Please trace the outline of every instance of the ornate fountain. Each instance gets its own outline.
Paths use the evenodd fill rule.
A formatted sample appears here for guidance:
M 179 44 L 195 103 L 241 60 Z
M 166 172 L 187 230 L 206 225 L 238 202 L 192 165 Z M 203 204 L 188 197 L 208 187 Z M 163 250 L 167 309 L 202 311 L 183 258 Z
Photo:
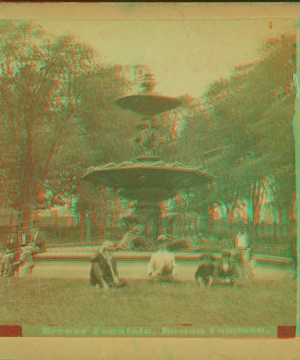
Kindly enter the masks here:
M 130 110 L 142 116 L 141 123 L 137 128 L 136 134 L 133 139 L 134 145 L 140 156 L 131 161 L 88 168 L 82 177 L 83 179 L 111 189 L 118 190 L 119 195 L 125 199 L 134 202 L 133 216 L 143 225 L 144 230 L 144 238 L 146 242 L 155 242 L 159 234 L 164 232 L 159 203 L 172 198 L 181 190 L 195 187 L 211 181 L 215 178 L 208 174 L 201 168 L 190 168 L 178 163 L 168 164 L 155 155 L 162 141 L 159 134 L 160 127 L 156 124 L 154 116 L 161 113 L 175 109 L 180 105 L 180 101 L 174 98 L 147 94 L 145 95 L 136 95 L 123 97 L 116 101 L 116 104 L 123 109 Z

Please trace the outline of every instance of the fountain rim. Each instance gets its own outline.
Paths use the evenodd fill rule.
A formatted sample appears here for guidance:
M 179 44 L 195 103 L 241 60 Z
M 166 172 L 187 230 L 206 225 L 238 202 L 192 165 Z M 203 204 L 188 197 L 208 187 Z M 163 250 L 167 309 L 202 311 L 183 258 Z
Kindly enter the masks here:
M 217 177 L 208 174 L 204 171 L 196 170 L 198 169 L 186 168 L 169 168 L 154 166 L 130 166 L 126 167 L 118 167 L 114 168 L 98 169 L 92 169 L 84 174 L 79 178 L 82 180 L 86 180 L 88 179 L 83 179 L 92 173 L 101 172 L 123 171 L 130 170 L 143 170 L 147 169 L 152 170 L 162 170 L 168 172 L 187 172 L 196 174 L 207 178 L 211 180 L 215 180 L 216 178 Z

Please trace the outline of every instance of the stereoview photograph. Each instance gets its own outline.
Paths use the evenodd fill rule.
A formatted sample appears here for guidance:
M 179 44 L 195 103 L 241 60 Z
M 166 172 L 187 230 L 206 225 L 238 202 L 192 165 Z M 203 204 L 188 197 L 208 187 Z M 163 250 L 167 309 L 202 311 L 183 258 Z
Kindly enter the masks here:
M 1 245 L 0 336 L 56 337 L 295 337 L 296 314 L 297 256 L 295 154 L 295 106 L 298 90 L 296 54 L 296 25 L 294 21 L 282 20 L 38 20 L 0 20 L 0 124 L 1 172 L 0 237 Z

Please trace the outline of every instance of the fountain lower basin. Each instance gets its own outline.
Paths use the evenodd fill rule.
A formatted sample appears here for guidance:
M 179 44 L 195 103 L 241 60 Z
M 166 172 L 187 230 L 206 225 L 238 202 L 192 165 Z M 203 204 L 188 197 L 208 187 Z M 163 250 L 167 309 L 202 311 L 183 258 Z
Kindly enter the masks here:
M 84 279 L 88 281 L 91 267 L 90 259 L 93 253 L 85 251 L 76 252 L 72 251 L 57 252 L 52 252 L 35 255 L 34 257 L 35 267 L 30 277 L 39 278 L 51 278 Z M 147 280 L 147 266 L 151 256 L 150 252 L 116 252 L 115 255 L 118 265 L 119 277 L 129 280 Z M 252 258 L 256 261 L 255 274 L 255 280 L 271 280 L 290 279 L 292 274 L 290 262 L 292 260 L 288 257 L 272 256 L 272 257 L 257 255 Z M 175 253 L 178 275 L 178 280 L 192 282 L 194 281 L 194 275 L 203 254 L 183 253 Z M 221 259 L 221 253 L 214 254 L 217 259 Z M 20 277 L 25 276 L 20 269 Z M 240 267 L 239 263 L 236 264 Z

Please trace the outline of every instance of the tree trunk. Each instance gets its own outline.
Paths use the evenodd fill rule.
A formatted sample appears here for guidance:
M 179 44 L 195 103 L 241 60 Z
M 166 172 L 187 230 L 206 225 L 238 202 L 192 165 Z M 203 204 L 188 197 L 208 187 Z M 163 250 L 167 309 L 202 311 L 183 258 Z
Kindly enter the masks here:
M 264 194 L 261 195 L 261 186 L 260 186 L 256 183 L 252 183 L 251 192 L 252 214 L 253 238 L 257 238 L 258 236 L 258 228 L 260 213 L 260 211 L 264 196 Z
M 221 221 L 222 233 L 226 233 L 226 236 L 228 236 L 228 211 L 227 206 L 225 206 L 221 204 L 222 205 L 219 205 L 220 210 L 221 214 Z M 225 212 L 224 210 L 225 208 Z
M 293 218 L 294 217 L 293 215 L 294 209 L 294 205 L 290 205 L 289 207 L 288 205 L 288 217 L 287 221 L 288 225 L 288 238 L 292 237 L 291 236 L 292 231 L 293 231 L 295 226 Z
M 86 211 L 85 216 L 85 243 L 87 244 L 91 243 L 91 216 L 90 211 Z
M 32 183 L 32 177 L 30 169 L 28 169 L 24 171 L 28 173 L 26 175 L 25 177 L 25 181 L 23 193 L 23 199 L 22 203 L 23 211 L 23 222 L 24 226 L 26 229 L 26 234 L 29 235 L 29 231 L 32 227 L 32 199 L 31 195 Z
M 201 228 L 203 235 L 207 238 L 209 234 L 208 235 L 209 223 L 209 210 L 207 205 L 203 205 L 201 208 Z
M 283 236 L 283 228 L 284 224 L 283 217 L 284 217 L 283 212 L 283 210 L 284 209 L 280 208 L 277 210 L 278 214 L 278 222 L 277 233 L 277 237 L 281 240 Z
M 11 209 L 7 209 L 7 214 L 9 218 L 9 228 L 11 229 L 13 225 L 13 221 L 14 213 L 12 207 Z
M 29 99 L 29 112 L 25 112 L 25 126 L 23 134 L 23 146 L 25 149 L 25 155 L 22 166 L 23 168 L 23 185 L 22 183 L 23 197 L 22 205 L 23 207 L 23 222 L 26 229 L 26 234 L 29 235 L 30 230 L 32 227 L 32 215 L 31 217 L 34 191 L 33 161 L 32 146 L 32 128 L 31 119 L 33 115 L 33 108 L 32 99 Z
M 24 204 L 23 213 L 23 223 L 26 229 L 26 234 L 28 237 L 30 230 L 31 226 L 32 228 L 31 221 L 31 205 L 27 203 L 28 204 Z
M 231 209 L 229 205 L 226 205 L 227 213 L 228 224 L 229 232 L 229 237 L 231 238 L 235 237 L 235 230 L 233 225 L 233 221 L 234 213 L 236 206 L 236 204 L 232 204 Z
M 80 227 L 80 241 L 82 245 L 85 243 L 85 211 L 81 211 L 83 212 L 80 212 L 80 219 L 79 223 Z

